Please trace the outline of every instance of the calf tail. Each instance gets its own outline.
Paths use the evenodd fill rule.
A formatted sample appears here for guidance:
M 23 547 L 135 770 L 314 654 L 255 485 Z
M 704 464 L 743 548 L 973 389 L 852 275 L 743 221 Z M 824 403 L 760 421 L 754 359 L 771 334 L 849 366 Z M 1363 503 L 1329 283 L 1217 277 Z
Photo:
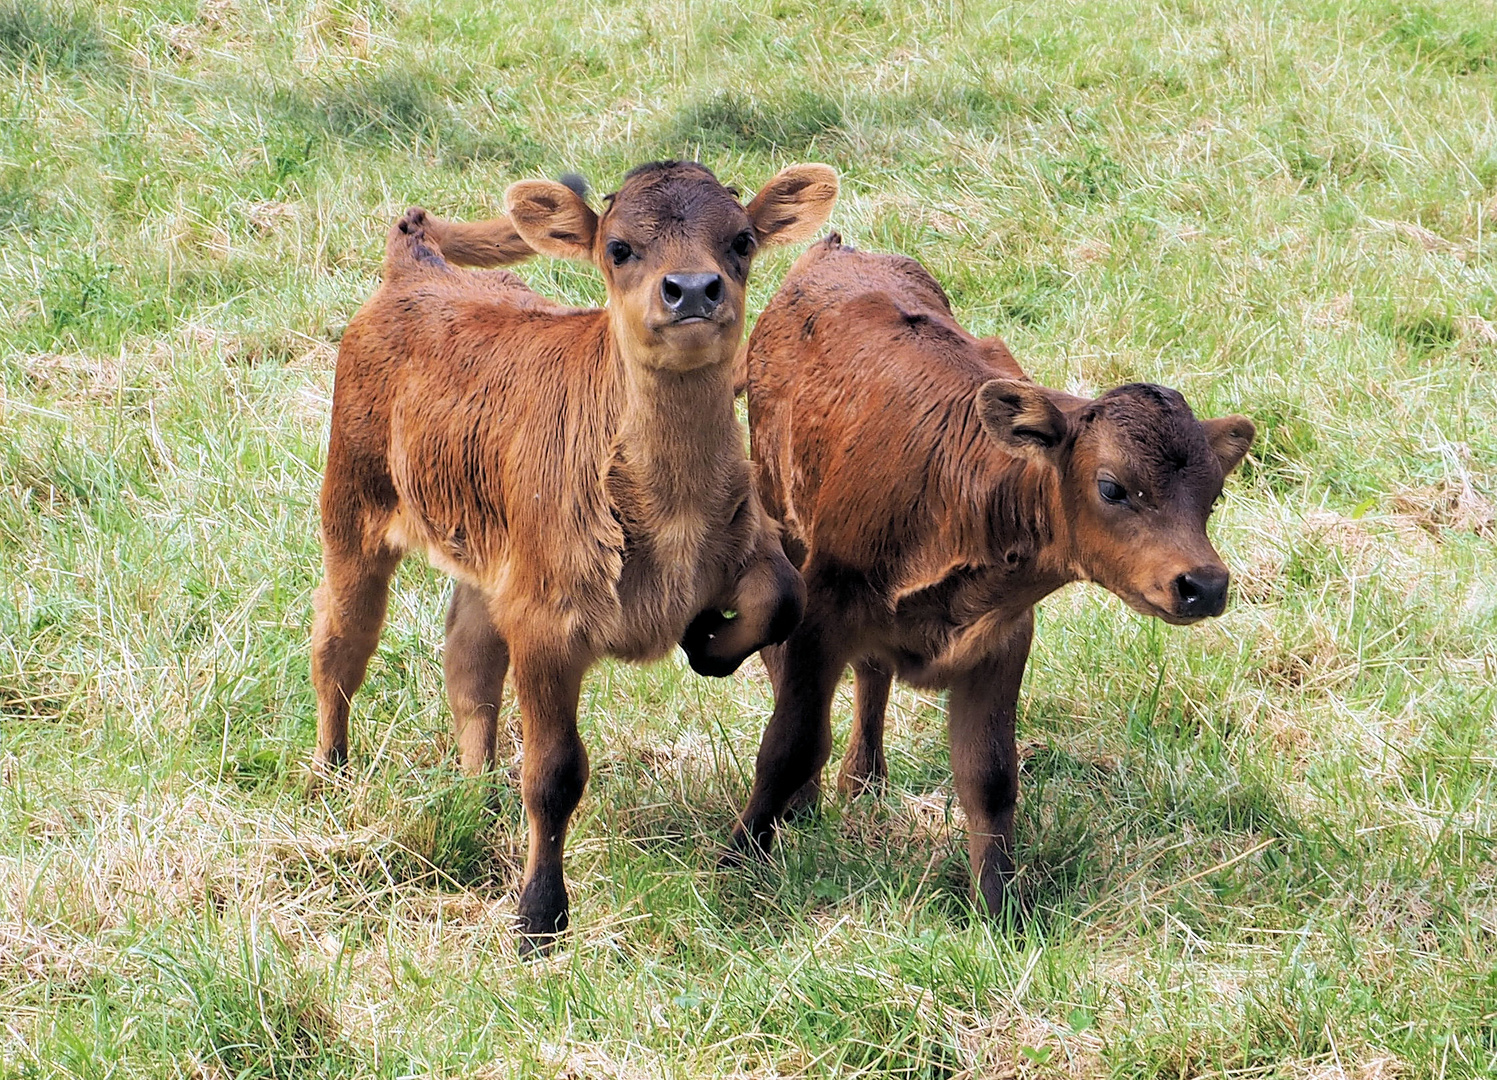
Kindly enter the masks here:
M 391 281 L 415 272 L 451 272 L 450 266 L 439 248 L 429 238 L 428 231 L 434 220 L 421 208 L 413 207 L 394 223 L 387 235 L 383 274 L 385 281 Z
M 535 254 L 507 216 L 472 222 L 439 219 L 418 208 L 411 208 L 393 227 L 387 238 L 385 273 L 387 277 L 423 264 L 432 265 L 446 264 L 477 268 L 499 267 L 517 263 Z M 581 197 L 586 197 L 586 181 L 577 173 L 565 173 L 559 180 Z
M 503 266 L 523 260 L 535 253 L 520 237 L 509 218 L 502 217 L 480 222 L 458 222 L 435 218 L 419 207 L 412 207 L 396 222 L 387 235 L 384 270 L 387 281 L 417 270 L 448 271 L 452 265 L 479 267 Z
M 519 262 L 536 253 L 522 238 L 507 215 L 475 223 L 437 219 L 427 216 L 426 236 L 435 242 L 449 262 L 459 265 L 479 268 L 503 266 Z

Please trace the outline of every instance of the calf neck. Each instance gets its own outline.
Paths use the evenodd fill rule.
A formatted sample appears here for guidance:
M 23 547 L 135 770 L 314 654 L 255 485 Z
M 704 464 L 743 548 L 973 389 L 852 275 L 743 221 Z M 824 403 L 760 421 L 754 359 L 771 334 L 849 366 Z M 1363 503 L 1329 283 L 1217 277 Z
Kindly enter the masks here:
M 914 260 L 855 251 L 833 236 L 811 248 L 795 265 L 752 332 L 746 356 L 751 437 L 761 501 L 783 524 L 784 549 L 804 574 L 808 594 L 804 618 L 785 642 L 763 651 L 777 700 L 758 755 L 754 787 L 734 834 L 736 848 L 762 849 L 787 808 L 814 800 L 831 744 L 830 707 L 834 688 L 849 663 L 855 674 L 855 721 L 839 784 L 848 793 L 883 782 L 883 717 L 892 678 L 949 691 L 948 718 L 955 786 L 968 821 L 973 886 L 980 902 L 994 912 L 1005 904 L 1012 872 L 1018 765 L 1014 728 L 1017 698 L 1032 638 L 1034 604 L 1069 581 L 1088 580 L 1103 585 L 1142 613 L 1184 624 L 1223 612 L 1229 575 L 1206 535 L 1206 521 L 1224 481 L 1252 444 L 1254 426 L 1242 416 L 1198 421 L 1179 393 L 1143 383 L 1120 387 L 1093 401 L 1050 390 L 1029 381 L 999 338 L 977 339 L 957 325 L 940 285 Z
M 389 578 L 404 555 L 418 549 L 457 580 L 446 621 L 445 678 L 463 768 L 474 773 L 493 764 L 500 693 L 511 667 L 521 714 L 523 792 L 531 840 L 518 907 L 524 943 L 542 943 L 567 925 L 561 857 L 567 824 L 587 780 L 587 759 L 575 722 L 581 679 L 600 656 L 653 660 L 680 641 L 698 672 L 725 676 L 755 649 L 783 638 L 800 614 L 804 590 L 754 492 L 733 407 L 734 358 L 742 332 L 748 268 L 758 247 L 802 239 L 820 227 L 836 198 L 836 175 L 824 165 L 795 166 L 780 172 L 746 207 L 699 164 L 665 162 L 635 169 L 598 215 L 576 189 L 548 181 L 521 181 L 506 191 L 507 216 L 487 223 L 447 223 L 412 209 L 388 233 L 383 285 L 352 319 L 339 348 L 327 468 L 321 495 L 325 579 L 317 594 L 312 669 L 319 710 L 317 765 L 338 766 L 347 756 L 349 702 L 362 680 L 384 619 Z M 608 300 L 602 309 L 572 310 L 538 296 L 510 271 L 456 269 L 512 261 L 535 252 L 592 262 L 604 275 Z

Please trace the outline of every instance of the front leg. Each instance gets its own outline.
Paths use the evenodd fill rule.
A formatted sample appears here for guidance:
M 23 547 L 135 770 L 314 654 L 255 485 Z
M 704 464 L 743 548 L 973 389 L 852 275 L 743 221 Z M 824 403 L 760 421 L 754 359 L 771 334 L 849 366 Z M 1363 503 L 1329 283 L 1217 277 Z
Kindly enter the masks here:
M 577 729 L 576 714 L 582 677 L 591 658 L 553 654 L 520 647 L 518 643 L 512 648 L 515 687 L 520 708 L 523 744 L 522 795 L 529 826 L 529 847 L 518 907 L 522 954 L 547 949 L 568 925 L 568 900 L 563 877 L 563 851 L 568 823 L 588 780 L 588 758 Z
M 762 528 L 759 541 L 746 566 L 720 603 L 700 612 L 688 626 L 680 642 L 694 671 L 705 676 L 723 677 L 732 674 L 748 656 L 761 649 L 785 641 L 800 620 L 805 607 L 806 591 L 803 579 L 784 554 L 775 528 Z
M 1014 822 L 1018 788 L 1018 759 L 1015 728 L 1017 699 L 1032 640 L 1033 621 L 1032 610 L 1016 623 L 1001 648 L 984 665 L 959 677 L 952 685 L 948 708 L 951 760 L 957 794 L 968 821 L 968 841 L 974 899 L 990 916 L 1017 910 L 1012 880 L 1014 875 Z

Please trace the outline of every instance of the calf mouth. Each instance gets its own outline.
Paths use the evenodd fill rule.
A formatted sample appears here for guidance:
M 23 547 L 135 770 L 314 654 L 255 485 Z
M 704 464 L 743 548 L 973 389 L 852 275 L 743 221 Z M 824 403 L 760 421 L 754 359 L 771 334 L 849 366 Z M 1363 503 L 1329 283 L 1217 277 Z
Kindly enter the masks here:
M 1153 603 L 1141 594 L 1136 593 L 1120 594 L 1120 598 L 1134 610 L 1143 615 L 1160 619 L 1170 625 L 1183 626 L 1193 625 L 1211 616 L 1206 613 L 1181 614 L 1172 607 L 1166 607 Z
M 733 322 L 726 314 L 720 310 L 710 315 L 694 314 L 667 318 L 652 322 L 648 327 L 653 332 L 658 334 L 667 333 L 679 328 L 688 328 L 708 326 L 727 327 Z

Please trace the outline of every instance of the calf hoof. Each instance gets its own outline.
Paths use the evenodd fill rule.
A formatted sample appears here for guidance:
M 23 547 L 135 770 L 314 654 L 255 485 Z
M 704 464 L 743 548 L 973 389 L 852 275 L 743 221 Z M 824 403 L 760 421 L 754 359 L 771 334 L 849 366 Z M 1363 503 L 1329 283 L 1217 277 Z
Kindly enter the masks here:
M 517 940 L 517 952 L 521 959 L 541 959 L 551 954 L 562 937 L 560 931 L 545 933 L 531 933 L 522 929 Z M 566 924 L 566 917 L 564 914 L 561 918 L 562 923 Z
M 1014 935 L 1023 934 L 1027 920 L 1027 911 L 1019 889 L 1011 885 L 998 897 L 978 896 L 974 902 L 981 914 L 1002 931 Z
M 559 881 L 547 882 L 537 879 L 529 883 L 522 892 L 517 909 L 518 948 L 521 957 L 544 956 L 550 952 L 569 925 L 569 904 L 565 890 Z
M 307 797 L 315 797 L 336 784 L 343 778 L 347 759 L 346 748 L 334 748 L 319 750 L 315 753 L 304 778 L 304 789 Z
M 1021 932 L 1025 922 L 1025 909 L 1019 880 L 1021 876 L 1015 869 L 1011 860 L 1004 854 L 998 861 L 999 865 L 984 867 L 973 897 L 974 905 L 982 914 L 1002 928 L 1015 933 Z
M 688 626 L 679 643 L 687 656 L 691 668 L 700 675 L 720 678 L 732 675 L 752 651 L 738 652 L 726 652 L 714 651 L 721 636 L 733 622 L 717 609 L 707 609 L 696 616 Z
M 887 768 L 883 761 L 860 758 L 844 761 L 838 775 L 838 790 L 841 796 L 847 799 L 853 799 L 865 795 L 881 796 L 887 789 Z
M 725 869 L 740 867 L 752 861 L 765 861 L 773 841 L 774 831 L 772 827 L 758 832 L 758 837 L 740 822 L 734 826 L 727 846 L 719 857 L 719 866 Z

